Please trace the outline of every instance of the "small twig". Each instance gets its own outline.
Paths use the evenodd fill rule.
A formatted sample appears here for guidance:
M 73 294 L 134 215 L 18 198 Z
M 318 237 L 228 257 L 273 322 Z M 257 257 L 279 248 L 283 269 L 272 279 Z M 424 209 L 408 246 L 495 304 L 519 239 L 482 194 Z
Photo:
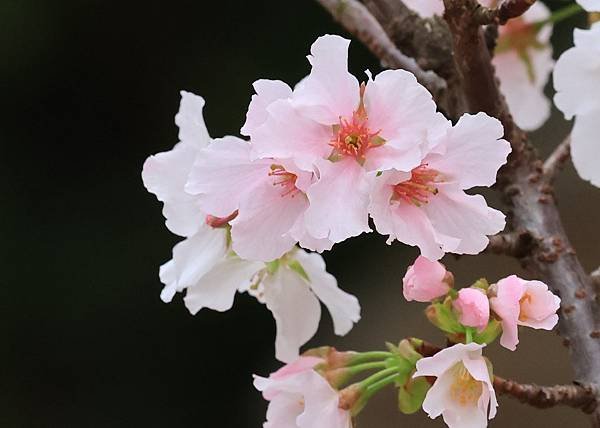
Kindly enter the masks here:
M 540 386 L 533 384 L 521 384 L 511 380 L 504 379 L 498 376 L 494 376 L 494 387 L 497 393 L 515 398 L 521 402 L 541 409 L 562 405 L 580 409 L 586 413 L 593 413 L 597 406 L 596 391 L 591 387 L 587 387 L 576 385 Z
M 543 176 L 545 181 L 549 184 L 553 182 L 556 177 L 557 173 L 562 169 L 570 157 L 570 149 L 571 139 L 569 135 L 563 142 L 559 144 L 549 157 L 548 157 L 543 166 Z
M 486 251 L 496 254 L 501 254 L 521 258 L 528 255 L 536 244 L 534 237 L 528 232 L 513 232 L 509 233 L 503 233 L 490 237 L 488 246 Z
M 432 71 L 425 71 L 417 64 L 415 60 L 403 54 L 393 43 L 380 24 L 363 4 L 356 0 L 317 0 L 346 30 L 355 36 L 377 57 L 381 60 L 384 65 L 391 68 L 402 69 L 412 72 L 420 83 L 424 85 L 437 99 L 446 89 L 446 82 Z
M 493 9 L 481 6 L 474 15 L 475 19 L 480 25 L 499 24 L 503 25 L 510 19 L 518 17 L 522 15 L 534 4 L 536 0 L 504 0 L 498 7 Z

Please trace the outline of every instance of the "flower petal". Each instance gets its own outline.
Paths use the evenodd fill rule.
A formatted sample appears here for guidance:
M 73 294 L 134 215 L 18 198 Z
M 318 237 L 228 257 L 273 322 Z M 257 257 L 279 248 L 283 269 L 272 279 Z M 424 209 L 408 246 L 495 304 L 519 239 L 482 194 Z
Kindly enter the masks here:
M 312 66 L 311 74 L 303 80 L 294 91 L 293 104 L 303 115 L 325 125 L 337 124 L 340 117 L 351 117 L 353 112 L 357 109 L 359 102 L 359 85 L 357 79 L 347 71 L 349 40 L 336 35 L 325 35 L 317 39 L 311 47 L 311 54 L 308 58 Z
M 476 186 L 489 186 L 495 183 L 497 171 L 506 161 L 508 155 L 511 151 L 510 144 L 502 138 L 504 132 L 502 124 L 498 120 L 483 113 L 479 113 L 475 115 L 466 114 L 461 117 L 456 125 L 448 131 L 440 144 L 444 145 L 445 153 L 440 155 L 433 155 L 425 160 L 429 167 L 442 173 L 450 181 L 457 181 L 461 188 L 466 189 Z
M 354 324 L 360 320 L 360 307 L 357 297 L 345 292 L 339 288 L 335 277 L 327 272 L 323 258 L 319 254 L 313 253 L 308 253 L 300 250 L 296 253 L 295 257 L 302 266 L 310 280 L 310 288 L 316 295 L 320 301 L 324 303 L 331 315 L 333 322 L 335 334 L 342 336 L 348 333 L 352 328 Z
M 363 168 L 351 157 L 337 162 L 331 162 L 322 160 L 317 163 L 321 178 L 307 190 L 310 205 L 305 214 L 305 223 L 308 233 L 316 238 L 327 238 L 336 243 L 371 230 L 368 224 L 368 182 Z
M 600 157 L 600 141 L 598 137 L 600 130 L 600 124 L 598 120 L 600 116 L 600 108 L 594 112 L 582 115 L 576 117 L 573 129 L 571 135 L 571 154 L 575 168 L 582 179 L 590 181 L 595 187 L 600 187 L 600 169 L 598 166 L 598 160 Z
M 250 262 L 234 256 L 220 261 L 199 280 L 194 286 L 188 287 L 184 301 L 187 308 L 193 316 L 204 307 L 221 312 L 231 309 L 236 292 L 252 279 L 253 275 L 257 273 L 264 265 L 257 262 Z
M 203 98 L 192 93 L 184 91 L 180 91 L 181 99 L 179 111 L 175 117 L 175 122 L 179 129 L 179 140 L 198 149 L 205 147 L 209 144 L 210 138 L 203 117 L 203 109 L 205 102 Z
M 242 135 L 251 136 L 255 130 L 267 120 L 268 116 L 267 107 L 275 101 L 281 99 L 285 99 L 291 97 L 292 91 L 290 87 L 284 82 L 277 80 L 272 80 L 262 79 L 254 82 L 253 85 L 256 94 L 252 96 L 246 117 L 246 121 L 241 130 Z
M 317 330 L 321 314 L 321 307 L 315 295 L 311 292 L 307 283 L 295 272 L 281 266 L 274 275 L 269 275 L 263 280 L 264 290 L 264 300 L 268 308 L 273 314 L 277 328 L 277 332 L 275 344 L 277 359 L 284 362 L 290 362 L 298 357 L 300 347 L 313 337 Z

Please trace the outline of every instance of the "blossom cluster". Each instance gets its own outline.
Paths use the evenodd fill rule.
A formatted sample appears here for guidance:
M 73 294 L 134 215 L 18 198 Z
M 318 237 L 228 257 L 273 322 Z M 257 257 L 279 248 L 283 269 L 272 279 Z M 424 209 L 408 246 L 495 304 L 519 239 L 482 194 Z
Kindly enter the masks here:
M 449 428 L 484 428 L 496 414 L 498 404 L 494 388 L 492 363 L 483 354 L 483 349 L 501 333 L 500 345 L 514 351 L 518 342 L 517 326 L 551 330 L 558 321 L 557 311 L 561 300 L 542 282 L 525 280 L 513 275 L 502 279 L 490 286 L 485 280 L 480 280 L 470 287 L 454 290 L 454 276 L 440 263 L 419 257 L 407 271 L 403 283 L 406 299 L 432 303 L 426 313 L 432 322 L 443 331 L 453 345 L 445 349 L 437 349 L 432 356 L 425 356 L 423 342 L 418 339 L 403 340 L 399 346 L 389 346 L 389 352 L 371 352 L 363 353 L 339 352 L 331 348 L 311 350 L 297 360 L 272 374 L 267 378 L 255 376 L 255 385 L 269 402 L 265 428 L 285 427 L 310 428 L 352 428 L 351 417 L 358 414 L 372 395 L 387 385 L 395 385 L 398 389 L 399 409 L 405 413 L 413 413 L 421 408 L 432 418 L 442 417 Z M 381 371 L 357 382 L 351 382 L 356 377 L 373 368 Z
M 141 172 L 145 187 L 163 203 L 167 229 L 184 239 L 173 247 L 172 258 L 160 267 L 161 299 L 169 303 L 179 292 L 192 315 L 205 308 L 217 311 L 231 310 L 237 293 L 249 293 L 272 312 L 276 324 L 275 357 L 287 365 L 267 377 L 255 376 L 255 386 L 269 402 L 265 428 L 352 428 L 352 421 L 376 392 L 391 384 L 398 389 L 399 410 L 407 414 L 423 409 L 432 419 L 441 415 L 449 428 L 482 428 L 495 416 L 498 405 L 493 385 L 492 363 L 483 355 L 484 348 L 499 338 L 500 345 L 514 352 L 519 342 L 519 327 L 550 330 L 557 325 L 560 300 L 544 283 L 511 275 L 490 284 L 485 278 L 457 290 L 454 276 L 439 261 L 446 253 L 477 254 L 485 249 L 491 236 L 505 229 L 505 215 L 489 206 L 475 188 L 492 186 L 511 149 L 500 121 L 483 113 L 464 115 L 453 123 L 440 113 L 431 95 L 410 72 L 389 69 L 374 76 L 367 69 L 364 83 L 348 72 L 348 40 L 336 35 L 320 36 L 309 49 L 310 73 L 293 87 L 279 80 L 256 80 L 240 137 L 211 138 L 203 119 L 204 98 L 184 91 L 175 121 L 179 129 L 179 141 L 171 150 L 148 157 Z M 576 117 L 572 137 L 572 158 L 580 175 L 600 187 L 595 141 L 600 113 L 600 24 L 575 32 L 575 44 L 554 63 L 550 41 L 553 17 L 545 6 L 537 1 L 524 15 L 501 26 L 493 61 L 502 91 L 519 127 L 530 130 L 539 128 L 550 116 L 550 104 L 543 90 L 554 68 L 555 103 L 568 119 Z M 335 334 L 345 335 L 361 317 L 358 299 L 339 288 L 320 254 L 347 239 L 372 231 L 372 227 L 391 242 L 398 241 L 418 248 L 421 254 L 407 270 L 402 282 L 405 300 L 427 303 L 426 318 L 445 334 L 450 347 L 433 351 L 421 339 L 407 339 L 382 351 L 359 353 L 317 348 L 300 355 L 300 350 L 318 330 L 322 302 L 331 314 Z M 443 13 L 442 0 L 403 0 L 425 18 Z M 600 10 L 600 0 L 579 0 L 589 11 Z M 496 7 L 496 0 L 479 0 L 485 6 Z M 357 382 L 355 378 L 372 370 L 377 372 Z
M 423 255 L 435 261 L 448 252 L 476 255 L 487 246 L 488 236 L 504 229 L 504 214 L 487 206 L 483 196 L 467 194 L 466 189 L 494 184 L 498 169 L 505 163 L 511 147 L 502 137 L 503 129 L 499 121 L 482 113 L 464 116 L 454 125 L 438 112 L 430 94 L 410 73 L 401 70 L 385 71 L 374 77 L 367 71 L 368 82 L 362 84 L 347 71 L 348 41 L 340 36 L 320 36 L 310 50 L 311 73 L 292 89 L 281 81 L 258 80 L 241 133 L 251 137 L 247 140 L 232 136 L 210 139 L 202 115 L 204 99 L 184 91 L 177 121 L 180 142 L 170 151 L 151 156 L 144 165 L 142 176 L 146 187 L 163 202 L 167 228 L 185 239 L 174 247 L 172 259 L 161 267 L 160 276 L 165 286 L 160 297 L 168 303 L 176 293 L 186 290 L 185 303 L 192 314 L 205 307 L 222 312 L 231 308 L 236 291 L 250 293 L 271 310 L 277 323 L 276 357 L 286 362 L 298 355 L 298 348 L 314 335 L 320 319 L 320 299 L 332 314 L 336 334 L 344 335 L 361 316 L 357 299 L 339 289 L 334 278 L 326 272 L 322 257 L 297 247 L 321 252 L 346 239 L 370 231 L 369 215 L 380 233 L 389 235 L 389 243 L 396 240 L 419 247 Z

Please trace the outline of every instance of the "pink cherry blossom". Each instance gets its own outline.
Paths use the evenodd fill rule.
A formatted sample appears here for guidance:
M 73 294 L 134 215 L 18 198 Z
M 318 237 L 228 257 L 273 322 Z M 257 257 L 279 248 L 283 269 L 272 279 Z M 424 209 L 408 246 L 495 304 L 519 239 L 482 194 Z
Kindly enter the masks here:
M 555 104 L 564 114 L 567 119 L 575 118 L 574 124 L 571 134 L 571 154 L 575 168 L 580 176 L 600 188 L 600 169 L 597 162 L 600 153 L 600 149 L 597 143 L 597 137 L 600 130 L 600 100 L 600 23 L 595 23 L 590 30 L 575 29 L 574 34 L 575 46 L 562 54 L 558 60 L 553 75 L 555 88 L 557 92 L 554 98 Z
M 455 126 L 445 129 L 419 165 L 410 172 L 388 171 L 372 176 L 371 202 L 369 209 L 377 229 L 380 233 L 389 235 L 388 243 L 398 240 L 407 244 L 418 246 L 422 255 L 432 260 L 437 260 L 447 252 L 462 254 L 477 254 L 485 248 L 489 241 L 487 235 L 496 234 L 505 227 L 505 218 L 502 213 L 487 206 L 485 199 L 480 195 L 469 195 L 463 191 L 476 186 L 489 186 L 495 182 L 496 173 L 511 151 L 509 143 L 502 139 L 503 129 L 499 121 L 480 112 L 476 115 L 463 115 Z
M 305 215 L 309 205 L 305 191 L 312 184 L 314 173 L 298 169 L 293 161 L 269 158 L 252 160 L 250 155 L 251 145 L 246 141 L 233 137 L 227 137 L 213 142 L 198 156 L 190 174 L 186 189 L 189 193 L 197 196 L 199 206 L 212 215 L 223 217 L 234 212 L 238 212 L 237 216 L 230 222 L 233 250 L 241 257 L 249 260 L 270 261 L 278 258 L 287 252 L 299 241 L 303 247 L 319 251 L 330 249 L 333 244 L 330 240 L 312 238 L 303 227 Z
M 560 306 L 560 298 L 552 293 L 542 281 L 530 281 L 524 280 L 515 275 L 512 275 L 499 281 L 494 287 L 496 295 L 490 299 L 492 310 L 500 317 L 503 331 L 500 342 L 507 349 L 514 351 L 519 342 L 518 335 L 518 325 L 530 327 L 536 329 L 552 330 L 558 322 L 557 312 Z
M 316 173 L 317 181 L 306 189 L 308 204 L 301 229 L 315 239 L 327 239 L 335 243 L 368 231 L 369 174 L 394 168 L 409 171 L 420 164 L 423 149 L 436 123 L 446 123 L 445 119 L 439 114 L 430 94 L 416 80 L 412 74 L 399 70 L 386 70 L 362 85 L 347 71 L 348 41 L 338 36 L 327 35 L 319 38 L 312 46 L 309 60 L 312 66 L 311 73 L 298 84 L 291 95 L 278 98 L 265 95 L 258 90 L 248 114 L 251 125 L 243 128 L 251 138 L 253 154 L 259 158 L 292 159 L 299 169 Z M 264 117 L 265 109 L 267 118 L 261 125 L 256 126 Z
M 453 302 L 453 306 L 459 314 L 459 322 L 465 326 L 476 328 L 481 331 L 487 326 L 489 320 L 490 310 L 488 298 L 483 290 L 476 288 L 463 288 L 458 293 L 458 298 Z
M 407 301 L 428 302 L 447 294 L 453 284 L 453 278 L 452 273 L 448 272 L 443 264 L 436 261 L 431 261 L 420 255 L 408 269 L 403 279 L 403 294 Z
M 433 420 L 442 414 L 445 423 L 451 428 L 483 428 L 487 426 L 488 420 L 494 418 L 498 406 L 492 380 L 485 360 L 482 356 L 482 349 L 485 345 L 471 344 L 457 344 L 441 351 L 432 357 L 424 358 L 417 362 L 414 377 L 427 376 L 433 376 L 437 378 L 427 394 L 423 403 L 423 409 Z
M 254 384 L 257 389 L 262 392 L 265 399 L 269 401 L 267 412 L 267 420 L 263 426 L 265 428 L 351 428 L 352 424 L 350 412 L 339 407 L 339 394 L 328 382 L 313 369 L 317 365 L 324 360 L 313 357 L 300 357 L 298 360 L 272 374 L 267 378 L 255 376 Z

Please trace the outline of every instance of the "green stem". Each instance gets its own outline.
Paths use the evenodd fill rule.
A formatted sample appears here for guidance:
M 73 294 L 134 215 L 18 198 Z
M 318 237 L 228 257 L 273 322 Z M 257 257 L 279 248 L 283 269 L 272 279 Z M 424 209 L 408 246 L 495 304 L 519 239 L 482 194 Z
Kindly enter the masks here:
M 376 373 L 360 382 L 359 384 L 362 390 L 367 389 L 381 380 L 393 374 L 398 375 L 398 367 L 391 367 Z
M 400 373 L 390 373 L 390 369 L 387 369 L 371 377 L 375 380 L 375 376 L 378 376 L 377 380 L 374 381 L 365 389 L 360 398 L 357 402 L 353 407 L 351 411 L 353 416 L 357 416 L 365 406 L 370 398 L 381 389 L 394 382 L 400 377 Z M 384 376 L 384 372 L 387 372 Z
M 374 362 L 369 362 L 355 365 L 348 367 L 349 372 L 353 375 L 361 372 L 366 370 L 377 369 L 385 369 L 387 366 L 386 362 L 382 361 L 376 361 Z
M 575 3 L 564 7 L 552 13 L 552 15 L 548 18 L 535 24 L 536 28 L 540 29 L 540 28 L 549 23 L 555 24 L 578 14 L 584 11 L 582 7 L 579 4 Z
M 473 342 L 473 329 L 469 327 L 467 327 L 465 331 L 465 343 L 468 344 Z
M 386 359 L 395 356 L 391 352 L 379 351 L 368 352 L 360 353 L 355 356 L 351 358 L 350 365 L 352 366 L 364 363 L 369 361 L 374 360 Z

